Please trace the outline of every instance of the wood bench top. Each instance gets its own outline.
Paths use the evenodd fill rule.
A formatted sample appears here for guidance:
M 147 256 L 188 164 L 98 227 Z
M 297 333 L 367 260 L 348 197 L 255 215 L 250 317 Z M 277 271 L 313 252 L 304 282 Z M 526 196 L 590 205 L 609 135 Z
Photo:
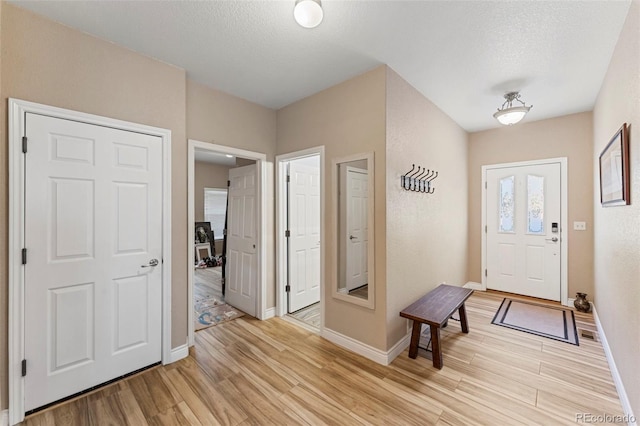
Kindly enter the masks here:
M 399 316 L 431 325 L 442 326 L 458 308 L 460 308 L 473 292 L 473 290 L 465 288 L 443 284 L 437 287 L 400 312 Z

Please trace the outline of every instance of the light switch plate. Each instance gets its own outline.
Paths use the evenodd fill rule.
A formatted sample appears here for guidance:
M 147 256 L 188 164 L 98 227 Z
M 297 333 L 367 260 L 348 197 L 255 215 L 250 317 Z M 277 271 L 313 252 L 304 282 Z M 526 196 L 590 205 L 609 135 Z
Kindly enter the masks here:
M 586 230 L 586 222 L 582 221 L 575 221 L 574 220 L 573 225 L 574 230 L 582 231 Z

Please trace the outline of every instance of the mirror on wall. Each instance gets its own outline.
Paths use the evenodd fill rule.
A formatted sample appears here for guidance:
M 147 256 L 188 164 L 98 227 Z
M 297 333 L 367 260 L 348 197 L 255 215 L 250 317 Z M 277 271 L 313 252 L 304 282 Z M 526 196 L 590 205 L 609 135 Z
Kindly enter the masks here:
M 374 278 L 373 259 L 374 237 L 374 195 L 373 186 L 374 180 L 373 153 L 365 153 L 334 160 L 334 180 L 333 184 L 334 200 L 334 226 L 336 246 L 336 279 L 333 288 L 333 297 L 374 309 Z

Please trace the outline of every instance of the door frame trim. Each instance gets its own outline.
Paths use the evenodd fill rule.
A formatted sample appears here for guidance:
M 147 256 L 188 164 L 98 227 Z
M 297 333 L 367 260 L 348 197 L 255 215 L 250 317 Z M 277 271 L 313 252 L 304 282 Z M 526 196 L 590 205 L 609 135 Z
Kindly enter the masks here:
M 22 137 L 25 131 L 25 113 L 31 113 L 150 135 L 159 137 L 162 141 L 162 226 L 163 230 L 162 243 L 162 328 L 161 357 L 163 365 L 171 362 L 171 292 L 172 288 L 171 275 L 171 242 L 171 130 L 164 129 L 76 111 L 15 99 L 9 98 L 8 138 L 9 182 L 9 243 L 8 266 L 9 272 L 8 311 L 8 346 L 9 424 L 14 424 L 24 420 L 24 379 L 21 374 L 21 362 L 24 357 L 25 326 L 24 311 L 24 266 L 21 261 L 21 250 L 24 246 L 24 174 L 25 170 L 22 152 Z
M 530 166 L 550 164 L 560 164 L 561 206 L 560 230 L 561 246 L 560 303 L 565 306 L 569 306 L 568 293 L 568 254 L 569 238 L 568 215 L 568 161 L 567 157 L 554 158 L 517 162 L 486 165 L 482 166 L 481 193 L 482 193 L 481 240 L 481 291 L 487 291 L 487 280 L 483 271 L 487 268 L 486 259 L 486 243 L 487 235 L 483 228 L 487 225 L 486 214 L 487 201 L 486 176 L 487 171 L 491 169 Z
M 267 279 L 266 267 L 267 263 L 266 257 L 267 253 L 267 209 L 266 205 L 268 197 L 266 190 L 267 186 L 267 154 L 190 139 L 188 141 L 187 175 L 188 180 L 187 184 L 188 192 L 187 209 L 187 265 L 188 273 L 187 277 L 188 297 L 188 345 L 192 347 L 195 343 L 194 309 L 193 302 L 193 249 L 195 217 L 195 151 L 200 150 L 233 155 L 239 157 L 256 161 L 257 190 L 259 219 L 256 223 L 256 237 L 259 250 L 258 263 L 258 285 L 256 303 L 256 316 L 262 320 L 267 319 L 266 297 Z
M 284 213 L 286 209 L 286 166 L 289 161 L 317 155 L 320 157 L 320 198 L 321 218 L 325 218 L 325 190 L 326 186 L 325 159 L 325 146 L 317 146 L 308 149 L 277 155 L 275 160 L 276 164 L 276 283 L 276 298 L 275 315 L 281 317 L 287 314 L 286 287 L 286 261 L 287 257 L 285 236 L 286 226 L 286 217 Z M 325 291 L 325 245 L 324 220 L 320 219 L 320 225 L 320 308 L 320 332 L 324 329 Z

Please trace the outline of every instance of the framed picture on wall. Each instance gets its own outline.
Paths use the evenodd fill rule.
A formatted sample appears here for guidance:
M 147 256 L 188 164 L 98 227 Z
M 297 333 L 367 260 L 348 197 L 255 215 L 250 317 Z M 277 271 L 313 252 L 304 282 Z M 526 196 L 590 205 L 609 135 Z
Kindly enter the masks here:
M 215 255 L 214 234 L 211 228 L 210 222 L 195 222 L 195 239 L 194 244 L 199 244 L 210 243 L 210 252 L 213 257 Z
M 622 127 L 618 130 L 602 152 L 599 158 L 600 172 L 600 186 L 601 202 L 602 206 L 613 206 L 626 205 L 630 204 L 630 185 L 629 162 L 629 145 L 627 129 L 627 124 L 623 123 Z

